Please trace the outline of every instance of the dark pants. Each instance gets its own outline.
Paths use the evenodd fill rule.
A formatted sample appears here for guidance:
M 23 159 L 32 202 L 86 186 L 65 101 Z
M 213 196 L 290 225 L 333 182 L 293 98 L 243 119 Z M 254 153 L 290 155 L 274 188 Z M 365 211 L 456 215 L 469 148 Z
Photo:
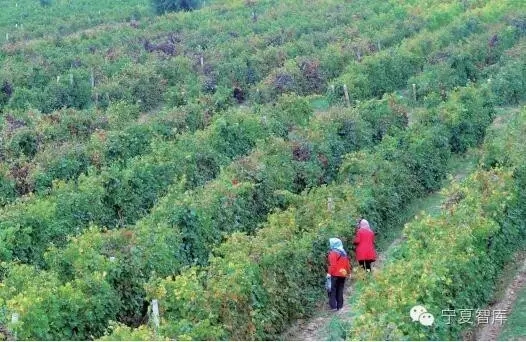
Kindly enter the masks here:
M 331 289 L 329 301 L 329 306 L 330 304 L 331 309 L 341 309 L 343 306 L 343 294 L 345 281 L 346 277 L 338 277 L 332 276 L 331 279 Z
M 371 265 L 373 261 L 371 260 L 362 260 L 360 262 L 359 260 L 359 264 L 364 268 L 364 270 L 368 271 L 367 270 L 371 271 Z

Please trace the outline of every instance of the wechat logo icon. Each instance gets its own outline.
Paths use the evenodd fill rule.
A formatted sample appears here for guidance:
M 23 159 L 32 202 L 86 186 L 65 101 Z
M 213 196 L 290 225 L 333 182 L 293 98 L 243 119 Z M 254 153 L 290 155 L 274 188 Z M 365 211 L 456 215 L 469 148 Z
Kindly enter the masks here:
M 431 313 L 427 312 L 427 311 L 425 307 L 420 305 L 415 305 L 417 306 L 412 307 L 410 311 L 410 316 L 414 322 L 418 321 L 421 324 L 425 326 L 431 326 L 434 322 L 434 317 Z

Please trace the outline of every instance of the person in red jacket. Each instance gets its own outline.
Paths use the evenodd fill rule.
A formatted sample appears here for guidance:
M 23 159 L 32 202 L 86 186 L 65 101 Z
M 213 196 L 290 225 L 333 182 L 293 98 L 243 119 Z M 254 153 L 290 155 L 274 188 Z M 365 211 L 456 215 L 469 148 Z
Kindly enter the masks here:
M 376 259 L 375 242 L 375 235 L 370 226 L 367 220 L 361 218 L 358 223 L 358 228 L 355 236 L 354 243 L 356 246 L 356 258 L 361 266 L 368 272 L 372 271 L 371 270 L 371 265 Z
M 329 303 L 332 311 L 339 311 L 343 306 L 343 291 L 346 277 L 350 276 L 351 268 L 349 258 L 343 247 L 342 241 L 337 238 L 329 238 L 330 250 L 328 254 L 328 271 L 327 276 L 330 276 L 331 282 L 331 287 Z

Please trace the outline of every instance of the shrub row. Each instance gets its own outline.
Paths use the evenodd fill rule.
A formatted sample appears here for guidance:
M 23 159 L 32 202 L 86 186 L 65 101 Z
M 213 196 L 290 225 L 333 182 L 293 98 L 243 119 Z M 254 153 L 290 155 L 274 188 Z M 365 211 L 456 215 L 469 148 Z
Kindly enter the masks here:
M 386 92 L 391 92 L 412 84 L 416 85 L 417 99 L 424 99 L 431 91 L 445 96 L 448 90 L 456 86 L 465 86 L 469 81 L 474 82 L 487 75 L 483 71 L 498 61 L 505 50 L 514 45 L 525 34 L 509 15 L 513 7 L 496 5 L 491 3 L 481 3 L 479 10 L 467 11 L 460 15 L 453 15 L 459 11 L 459 3 L 450 3 L 441 14 L 451 14 L 444 17 L 441 28 L 433 30 L 425 30 L 404 41 L 398 46 L 394 46 L 380 53 L 364 57 L 362 61 L 353 61 L 343 74 L 335 80 L 335 92 L 330 94 L 332 101 L 341 102 L 344 94 L 342 85 L 346 83 L 352 100 L 359 100 L 373 96 L 381 96 Z M 504 18 L 505 27 L 499 28 L 494 24 L 495 18 Z M 430 12 L 431 16 L 439 14 Z M 468 38 L 470 43 L 464 43 Z M 504 94 L 496 93 L 500 96 Z
M 105 316 L 107 322 L 111 319 L 133 325 L 139 323 L 145 314 L 143 308 L 148 305 L 144 287 L 152 272 L 167 274 L 178 273 L 183 267 L 195 264 L 206 264 L 212 247 L 221 242 L 222 238 L 234 231 L 252 232 L 263 221 L 270 210 L 286 204 L 288 197 L 275 191 L 301 192 L 304 188 L 318 185 L 334 178 L 343 154 L 373 144 L 373 139 L 378 137 L 378 130 L 390 129 L 384 133 L 403 130 L 407 122 L 404 112 L 390 110 L 390 100 L 386 99 L 366 104 L 363 111 L 350 109 L 342 112 L 338 110 L 312 120 L 306 129 L 296 129 L 290 132 L 288 142 L 274 137 L 265 141 L 249 156 L 236 161 L 222 172 L 216 180 L 194 190 L 183 192 L 180 185 L 173 187 L 172 191 L 157 205 L 149 216 L 139 222 L 135 228 L 103 233 L 94 230 L 73 239 L 65 249 L 53 249 L 46 254 L 45 261 L 50 270 L 65 282 L 83 279 L 85 272 L 107 272 L 107 281 L 119 295 L 119 309 L 117 314 Z M 33 330 L 28 323 L 24 329 Z
M 65 143 L 48 145 L 48 138 L 61 140 L 71 135 L 76 141 L 81 137 L 88 138 L 94 129 L 113 127 L 112 122 L 102 122 L 102 127 L 92 122 L 94 111 L 84 111 L 78 114 L 71 111 L 63 111 L 65 115 L 56 116 L 52 114 L 51 120 L 59 120 L 58 126 L 45 126 L 46 130 L 42 134 L 28 129 L 17 132 L 9 145 L 13 149 L 7 151 L 7 155 L 22 156 L 21 160 L 16 162 L 15 173 L 20 169 L 28 169 L 27 175 L 18 180 L 10 176 L 15 182 L 19 196 L 31 191 L 46 192 L 54 179 L 74 180 L 91 165 L 100 166 L 117 158 L 129 158 L 141 151 L 124 151 L 127 142 L 139 139 L 138 144 L 146 149 L 150 147 L 149 140 L 153 134 L 171 134 L 161 127 L 156 127 L 153 132 L 142 125 L 132 125 L 127 131 L 133 134 L 98 132 L 92 135 L 96 141 L 86 147 L 76 147 L 83 159 L 75 160 L 74 156 L 64 151 L 71 147 Z M 141 99 L 140 105 L 143 110 L 150 109 L 158 103 L 160 99 L 149 99 L 148 94 L 153 93 L 156 97 L 163 92 L 158 89 L 149 90 L 147 85 L 158 86 L 166 80 L 170 88 L 166 95 L 166 101 L 171 105 L 181 105 L 187 103 L 198 96 L 200 90 L 195 91 L 195 82 L 186 76 L 193 73 L 191 62 L 187 57 L 178 56 L 171 60 L 148 59 L 153 65 L 156 75 L 160 74 L 161 80 L 152 76 L 150 71 L 144 68 L 131 71 L 123 67 L 122 75 L 97 88 L 97 92 L 111 94 L 98 100 L 104 108 L 112 101 L 123 100 L 134 103 L 137 98 Z M 319 34 L 313 27 L 322 29 L 327 27 L 323 20 L 315 24 L 311 21 L 306 33 L 295 33 L 303 40 L 309 42 L 298 47 L 294 40 L 288 40 L 281 45 L 271 48 L 266 55 L 279 55 L 285 50 L 284 57 L 297 68 L 302 70 L 295 82 L 302 85 L 286 90 L 304 93 L 320 92 L 328 78 L 336 77 L 342 69 L 343 64 L 353 57 L 353 49 L 341 49 L 338 44 L 331 42 L 343 34 L 341 28 L 324 32 L 332 39 L 323 39 L 319 42 Z M 409 28 L 417 21 L 407 21 L 396 30 L 384 28 L 381 33 L 373 33 L 366 31 L 363 21 L 375 21 L 382 11 L 375 9 L 370 16 L 349 22 L 345 16 L 338 15 L 335 20 L 358 26 L 363 32 L 364 40 L 359 43 L 365 46 L 368 41 L 383 41 L 383 47 L 392 45 L 403 38 L 416 32 L 418 28 Z M 200 98 L 201 105 L 188 105 L 201 107 L 200 113 L 223 109 L 232 104 L 233 99 L 225 100 L 222 96 L 231 97 L 230 90 L 225 88 L 231 80 L 222 85 L 223 89 L 212 97 L 206 96 Z M 239 73 L 241 64 L 247 64 L 247 68 L 259 74 L 267 74 L 276 66 L 264 67 L 256 57 L 253 64 L 251 56 L 237 59 L 247 58 L 247 62 L 220 63 L 214 62 L 214 68 L 220 68 L 219 75 L 231 75 L 234 68 Z M 327 45 L 331 45 L 319 60 L 313 56 L 308 57 Z M 234 84 L 244 89 L 245 76 L 236 75 Z M 79 47 L 88 43 L 74 38 L 73 43 L 79 44 L 75 51 L 82 54 L 86 52 Z M 230 44 L 232 50 L 246 49 L 246 43 Z M 125 89 L 137 89 L 136 94 L 125 95 L 121 94 Z M 43 161 L 37 165 L 26 162 L 25 157 Z M 183 47 L 186 54 L 195 52 L 185 43 Z M 127 115 L 121 109 L 117 108 L 122 122 Z M 363 48 L 363 56 L 377 51 Z M 37 82 L 21 79 L 14 83 L 24 82 L 33 85 Z M 25 92 L 22 97 L 25 104 L 31 96 Z M 232 54 L 232 59 L 239 54 L 229 50 L 225 56 Z M 158 23 L 158 29 L 166 30 L 170 28 Z M 319 84 L 313 89 L 301 90 L 306 87 L 310 87 L 315 83 Z M 400 11 L 406 16 L 410 6 Z M 69 69 L 72 56 L 66 58 Z M 55 155 L 49 155 L 51 150 L 60 152 Z M 146 133 L 146 137 L 138 136 L 139 132 Z M 193 118 L 199 120 L 199 115 L 189 115 Z M 12 101 L 19 97 L 15 91 Z M 273 101 L 280 91 L 271 96 Z M 58 57 L 50 53 L 51 60 Z M 256 63 L 258 71 L 252 70 Z M 44 45 L 38 47 L 47 51 Z M 137 111 L 131 109 L 128 115 Z M 80 123 L 86 123 L 82 127 L 78 127 Z M 265 26 L 266 31 L 273 28 Z M 216 45 L 210 43 L 209 49 Z M 359 9 L 347 9 L 352 12 Z M 257 88 L 265 89 L 261 84 Z M 54 96 L 45 96 L 48 100 Z M 63 82 L 69 77 L 62 77 Z M 59 87 L 53 83 L 51 87 Z M 103 147 L 100 140 L 104 140 Z M 366 7 L 370 5 L 359 4 Z M 40 149 L 42 156 L 38 155 Z M 143 84 L 142 88 L 137 84 Z
M 470 18 L 468 27 L 473 31 L 468 42 L 450 46 L 443 50 L 432 54 L 428 57 L 422 73 L 412 77 L 407 81 L 407 85 L 416 84 L 416 96 L 418 101 L 429 101 L 428 96 L 430 92 L 440 93 L 442 97 L 446 95 L 446 91 L 456 86 L 463 86 L 470 82 L 487 79 L 492 85 L 492 90 L 498 100 L 498 104 L 517 104 L 520 99 L 524 97 L 521 78 L 511 78 L 510 73 L 513 69 L 515 76 L 520 75 L 524 72 L 523 56 L 514 56 L 513 51 L 523 44 L 520 39 L 524 40 L 524 32 L 517 28 L 510 19 L 505 20 L 504 27 L 485 30 L 481 22 L 475 18 Z
M 447 136 L 429 140 L 440 124 L 442 133 L 453 134 L 446 122 L 436 120 L 432 124 L 424 122 L 413 124 L 407 131 L 387 137 L 369 152 L 360 151 L 350 154 L 343 163 L 340 172 L 340 182 L 332 186 L 318 188 L 303 196 L 295 197 L 293 206 L 286 211 L 270 215 L 267 223 L 253 235 L 234 232 L 227 241 L 216 248 L 208 266 L 190 268 L 174 278 L 165 278 L 161 271 L 147 286 L 148 297 L 159 299 L 163 317 L 160 334 L 170 338 L 212 339 L 275 339 L 291 320 L 308 315 L 322 295 L 322 278 L 328 238 L 333 235 L 342 236 L 345 243 L 350 243 L 353 232 L 349 227 L 358 215 L 371 216 L 371 222 L 381 233 L 391 225 L 399 223 L 400 212 L 409 201 L 425 193 L 431 186 L 429 181 L 443 177 L 451 151 Z M 470 111 L 491 113 L 481 96 L 485 90 L 471 87 L 458 90 L 450 101 L 461 101 L 466 96 Z M 429 115 L 447 120 L 447 116 L 430 111 Z M 327 204 L 327 197 L 333 198 L 334 210 L 330 210 Z M 453 107 L 446 103 L 441 110 L 446 111 Z M 473 106 L 472 99 L 479 99 L 478 105 Z
M 124 168 L 135 157 L 152 154 L 152 142 L 156 140 L 164 140 L 169 144 L 181 134 L 185 132 L 191 133 L 207 127 L 212 121 L 211 115 L 206 112 L 203 105 L 187 105 L 150 115 L 145 115 L 138 121 L 140 113 L 138 106 L 118 102 L 112 105 L 104 112 L 94 110 L 81 112 L 70 109 L 63 110 L 49 115 L 36 114 L 31 112 L 18 118 L 8 114 L 1 136 L 7 142 L 0 151 L 4 165 L 11 166 L 5 177 L 15 183 L 15 195 L 11 199 L 32 192 L 42 194 L 50 190 L 53 181 L 58 180 L 74 181 L 92 166 L 98 171 L 109 168 L 112 163 Z
M 466 326 L 456 317 L 445 317 L 442 310 L 459 315 L 459 310 L 468 309 L 475 311 L 485 306 L 491 297 L 504 264 L 512 258 L 514 251 L 523 246 L 526 236 L 526 211 L 523 204 L 525 197 L 523 189 L 526 183 L 526 169 L 524 165 L 525 147 L 518 143 L 526 128 L 526 109 L 504 126 L 492 129 L 485 143 L 481 168 L 460 184 L 456 183 L 446 190 L 447 198 L 438 217 L 423 216 L 409 223 L 403 233 L 406 239 L 394 254 L 393 258 L 381 272 L 359 290 L 355 305 L 355 316 L 350 333 L 350 339 L 387 339 L 442 340 L 459 339 Z M 432 327 L 427 327 L 411 320 L 408 314 L 411 307 L 417 304 L 423 305 L 436 319 Z M 504 136 L 502 130 L 508 132 Z
M 148 212 L 160 196 L 166 192 L 170 184 L 185 179 L 184 189 L 194 188 L 216 177 L 222 166 L 227 165 L 233 158 L 248 153 L 258 140 L 273 134 L 280 135 L 285 134 L 295 123 L 304 124 L 312 113 L 307 101 L 294 97 L 286 97 L 273 110 L 269 110 L 266 125 L 258 115 L 248 114 L 240 111 L 231 113 L 215 120 L 206 130 L 181 135 L 175 142 L 153 142 L 151 154 L 136 158 L 126 167 L 115 165 L 97 174 L 93 169 L 87 175 L 83 175 L 75 182 L 57 182 L 49 196 L 30 196 L 22 201 L 5 206 L 0 213 L 0 238 L 1 242 L 0 255 L 3 260 L 17 259 L 29 263 L 42 261 L 42 252 L 52 243 L 60 245 L 64 243 L 68 235 L 78 233 L 91 223 L 103 226 L 114 227 L 133 223 Z M 292 110 L 297 116 L 287 116 Z
M 240 89 L 246 98 L 268 102 L 285 92 L 304 94 L 324 92 L 328 80 L 338 76 L 348 61 L 389 47 L 418 32 L 425 22 L 418 14 L 422 11 L 418 5 L 381 4 L 359 1 L 350 6 L 327 0 L 322 4 L 260 4 L 217 4 L 214 8 L 196 11 L 191 15 L 184 13 L 167 16 L 137 28 L 122 25 L 117 32 L 102 29 L 97 35 L 90 32 L 56 40 L 46 40 L 30 48 L 15 46 L 8 50 L 9 65 L 0 79 L 15 85 L 7 105 L 11 108 L 35 107 L 47 113 L 63 107 L 85 108 L 95 103 L 104 109 L 112 100 L 139 104 L 142 110 L 150 110 L 164 102 L 174 105 L 206 98 L 212 102 L 211 110 L 232 105 L 235 101 L 232 92 L 234 88 Z M 33 51 L 38 51 L 47 64 L 35 66 L 25 73 L 18 72 Z M 444 10 L 434 1 L 425 5 L 432 14 Z M 346 38 L 350 33 L 361 38 L 349 44 Z M 92 70 L 97 81 L 93 89 L 89 85 Z M 258 20 L 251 20 L 250 12 L 257 13 Z M 297 22 L 297 10 L 302 12 L 302 20 Z M 286 15 L 292 7 L 295 15 Z M 69 48 L 65 51 L 62 44 L 67 44 Z M 334 29 L 333 21 L 339 22 Z M 204 59 L 203 66 L 200 61 L 202 55 Z M 449 4 L 445 7 L 459 7 Z M 55 81 L 58 74 L 61 81 Z

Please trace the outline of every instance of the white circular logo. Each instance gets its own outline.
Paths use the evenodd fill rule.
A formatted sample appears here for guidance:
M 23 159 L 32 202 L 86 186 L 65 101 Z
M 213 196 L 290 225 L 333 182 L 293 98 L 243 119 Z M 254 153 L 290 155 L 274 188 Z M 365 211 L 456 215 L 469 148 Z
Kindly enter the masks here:
M 422 325 L 426 326 L 430 326 L 432 325 L 434 321 L 434 317 L 431 313 L 427 312 L 423 313 L 419 316 L 419 321 Z
M 416 306 L 412 307 L 410 311 L 410 315 L 411 317 L 414 322 L 419 320 L 420 315 L 428 311 L 423 306 L 419 305 Z
M 415 305 L 417 306 L 412 307 L 410 311 L 410 316 L 414 322 L 418 321 L 421 324 L 425 326 L 431 326 L 434 322 L 434 317 L 431 313 L 427 312 L 426 308 L 424 306 L 420 305 Z

